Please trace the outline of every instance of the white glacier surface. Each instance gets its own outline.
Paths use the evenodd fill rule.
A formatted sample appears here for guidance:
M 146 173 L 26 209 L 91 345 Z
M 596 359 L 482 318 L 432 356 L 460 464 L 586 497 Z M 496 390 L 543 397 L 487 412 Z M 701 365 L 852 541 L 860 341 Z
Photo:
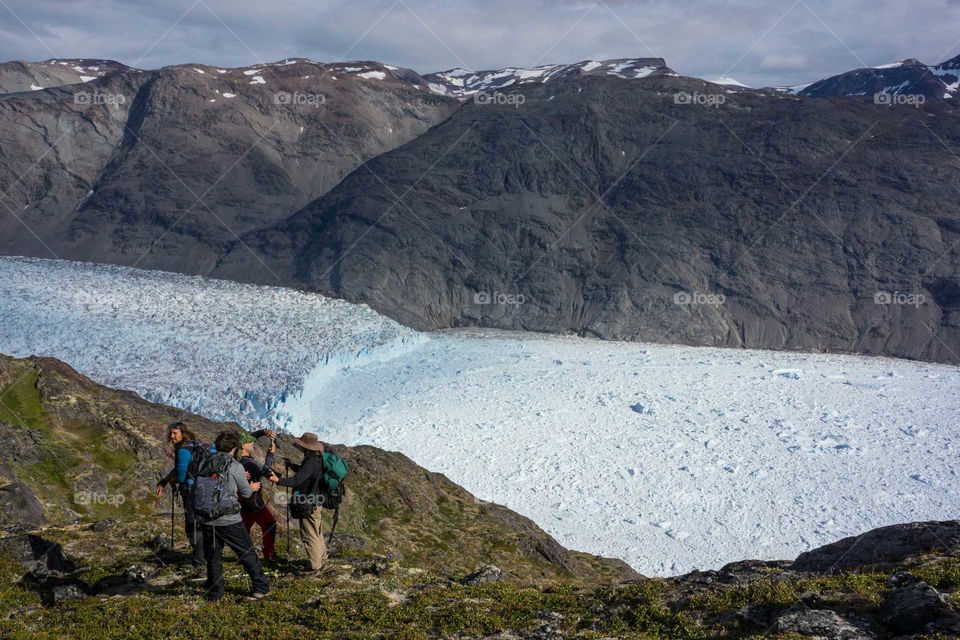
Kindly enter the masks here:
M 42 260 L 0 259 L 0 352 L 22 355 L 40 353 L 61 358 L 95 379 L 214 417 L 230 415 L 250 426 L 264 419 L 281 421 L 295 432 L 311 429 L 333 442 L 362 443 L 404 452 L 421 465 L 443 473 L 478 496 L 526 514 L 568 547 L 624 559 L 644 574 L 663 575 L 716 567 L 744 558 L 789 559 L 807 549 L 889 523 L 958 517 L 960 496 L 957 474 L 960 368 L 892 359 L 605 342 L 568 337 L 481 331 L 417 334 L 363 307 L 287 290 L 243 285 L 161 273 Z M 267 406 L 264 418 L 251 404 Z
M 135 391 L 144 397 L 216 419 L 237 421 L 247 427 L 267 425 L 283 428 L 303 423 L 301 391 L 308 382 L 312 386 L 344 369 L 374 358 L 386 358 L 415 348 L 428 338 L 379 315 L 367 307 L 285 288 L 252 286 L 169 273 L 62 261 L 0 257 L 0 352 L 16 356 L 43 355 L 59 358 L 102 384 Z

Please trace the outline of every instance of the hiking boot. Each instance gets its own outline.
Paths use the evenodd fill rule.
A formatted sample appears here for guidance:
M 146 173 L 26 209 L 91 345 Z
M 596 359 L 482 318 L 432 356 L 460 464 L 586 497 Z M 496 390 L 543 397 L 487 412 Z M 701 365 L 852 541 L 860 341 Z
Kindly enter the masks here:
M 248 596 L 249 599 L 258 601 L 264 599 L 268 597 L 268 593 L 258 592 L 254 592 Z
M 306 578 L 318 579 L 322 577 L 327 574 L 327 570 L 323 568 L 315 570 L 309 568 L 299 572 L 298 575 L 299 577 Z

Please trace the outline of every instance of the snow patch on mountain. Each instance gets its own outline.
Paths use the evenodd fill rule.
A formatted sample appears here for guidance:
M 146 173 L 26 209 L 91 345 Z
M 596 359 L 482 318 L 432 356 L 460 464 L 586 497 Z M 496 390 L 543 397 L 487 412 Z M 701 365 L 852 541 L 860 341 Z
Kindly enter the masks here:
M 531 83 L 544 83 L 563 78 L 579 75 L 604 75 L 627 79 L 640 79 L 656 75 L 676 75 L 660 58 L 646 58 L 644 59 L 624 59 L 601 61 L 584 61 L 572 64 L 543 65 L 534 67 L 511 67 L 503 69 L 480 71 L 469 71 L 459 68 L 423 76 L 428 88 L 433 92 L 462 98 L 471 96 L 481 92 L 488 92 Z
M 717 84 L 728 86 L 743 88 L 750 88 L 749 86 L 738 81 L 733 78 L 726 76 L 721 76 L 714 79 L 707 81 Z

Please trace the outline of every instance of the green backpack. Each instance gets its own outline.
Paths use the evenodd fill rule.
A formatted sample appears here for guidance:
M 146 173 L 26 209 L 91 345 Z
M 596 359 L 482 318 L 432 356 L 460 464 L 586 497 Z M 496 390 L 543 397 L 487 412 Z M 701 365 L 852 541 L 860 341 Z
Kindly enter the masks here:
M 336 509 L 339 505 L 343 496 L 343 482 L 349 471 L 348 466 L 344 460 L 336 454 L 329 451 L 324 451 L 322 455 L 324 471 L 323 476 L 323 483 L 326 486 L 320 486 L 320 492 L 325 496 L 324 507 L 330 509 Z

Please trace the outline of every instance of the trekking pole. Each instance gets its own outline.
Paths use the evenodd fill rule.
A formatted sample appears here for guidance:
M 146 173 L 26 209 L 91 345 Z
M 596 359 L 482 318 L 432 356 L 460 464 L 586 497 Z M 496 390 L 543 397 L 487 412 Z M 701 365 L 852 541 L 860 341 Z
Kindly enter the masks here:
M 171 517 L 170 522 L 171 526 L 170 547 L 172 551 L 175 547 L 174 537 L 175 531 L 175 503 L 174 492 L 171 486 L 170 491 Z
M 290 510 L 291 490 L 289 486 L 285 488 L 287 493 L 286 516 L 286 530 L 287 554 L 288 562 L 291 555 L 290 528 Z M 289 477 L 289 466 L 285 460 L 285 478 Z

